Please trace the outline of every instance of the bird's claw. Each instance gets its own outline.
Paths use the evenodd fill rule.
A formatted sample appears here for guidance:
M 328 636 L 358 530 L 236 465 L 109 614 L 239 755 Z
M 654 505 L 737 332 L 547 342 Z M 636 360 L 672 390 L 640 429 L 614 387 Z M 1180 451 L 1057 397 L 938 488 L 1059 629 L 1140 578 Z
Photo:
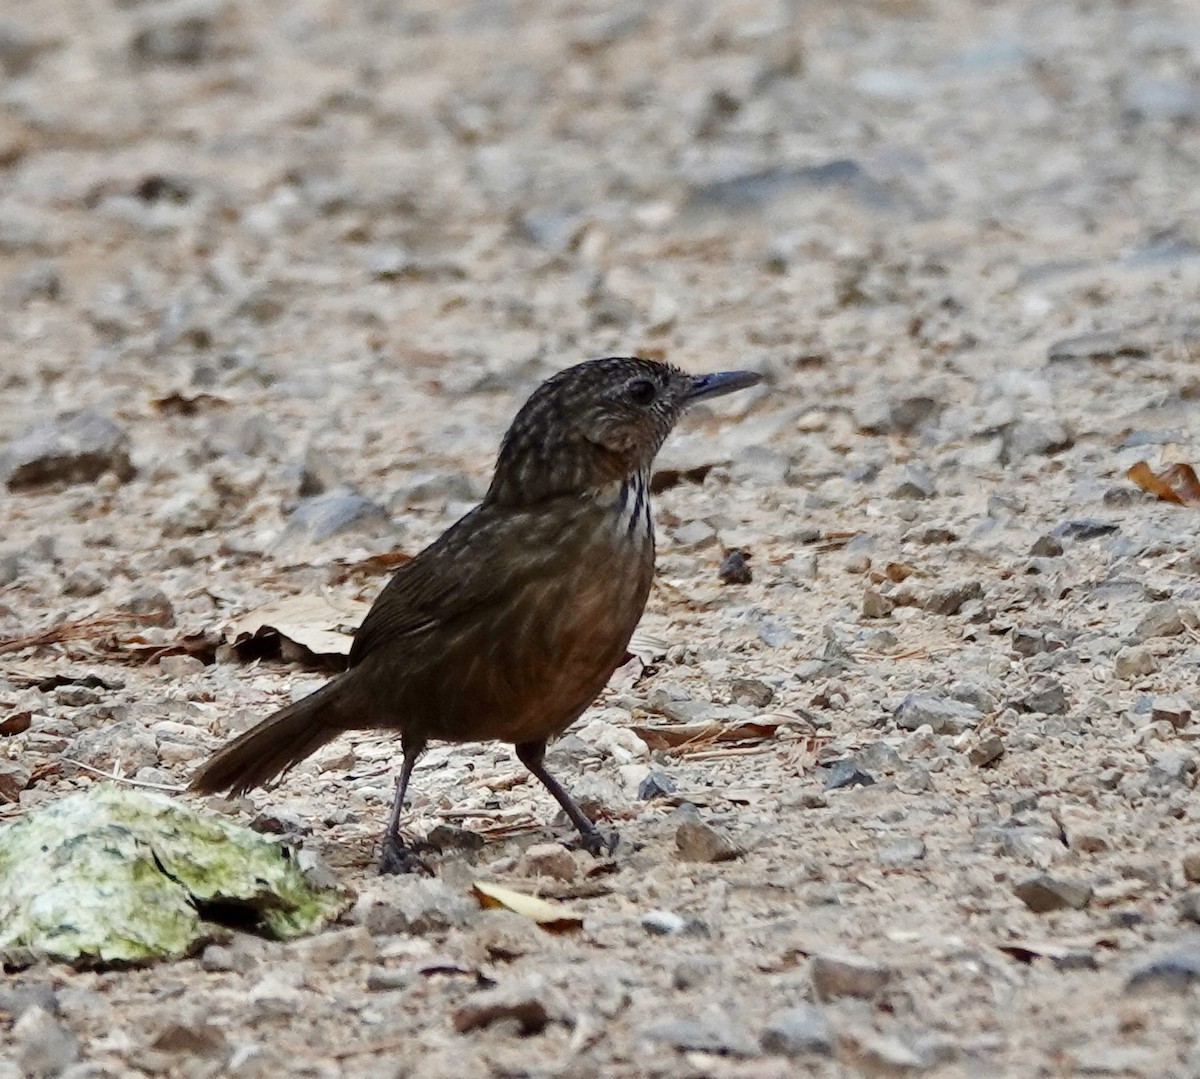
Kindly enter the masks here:
M 431 844 L 419 841 L 407 844 L 397 835 L 386 835 L 383 840 L 378 872 L 383 875 L 423 874 L 431 877 L 435 875 L 431 867 L 418 855 L 441 852 Z
M 619 834 L 615 831 L 610 832 L 606 835 L 598 829 L 593 828 L 590 832 L 581 832 L 578 838 L 566 844 L 571 849 L 582 849 L 596 857 L 613 854 L 619 843 Z

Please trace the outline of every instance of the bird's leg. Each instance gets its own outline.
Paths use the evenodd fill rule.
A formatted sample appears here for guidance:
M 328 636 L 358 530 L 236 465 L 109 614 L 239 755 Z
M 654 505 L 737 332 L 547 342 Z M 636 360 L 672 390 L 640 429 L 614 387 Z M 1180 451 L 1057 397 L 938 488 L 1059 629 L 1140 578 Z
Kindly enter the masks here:
M 619 837 L 614 831 L 606 837 L 583 812 L 560 783 L 548 773 L 544 764 L 545 740 L 516 744 L 515 749 L 517 757 L 546 788 L 559 804 L 580 833 L 580 845 L 594 855 L 598 856 L 603 853 L 612 853 L 616 848 Z
M 425 746 L 424 740 L 412 741 L 406 739 L 403 743 L 403 763 L 396 790 L 389 822 L 383 837 L 379 873 L 389 875 L 418 872 L 433 875 L 431 869 L 418 855 L 419 844 L 406 843 L 399 830 L 399 823 L 411 774 L 417 760 Z

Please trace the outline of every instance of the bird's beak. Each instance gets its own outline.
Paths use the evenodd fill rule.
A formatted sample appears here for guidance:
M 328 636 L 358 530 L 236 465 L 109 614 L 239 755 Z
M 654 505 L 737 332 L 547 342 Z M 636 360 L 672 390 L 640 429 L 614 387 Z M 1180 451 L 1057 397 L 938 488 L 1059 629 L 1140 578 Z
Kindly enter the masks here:
M 762 375 L 755 372 L 745 371 L 726 371 L 692 377 L 692 386 L 686 394 L 686 403 L 690 405 L 695 402 L 723 395 L 754 386 L 762 381 Z

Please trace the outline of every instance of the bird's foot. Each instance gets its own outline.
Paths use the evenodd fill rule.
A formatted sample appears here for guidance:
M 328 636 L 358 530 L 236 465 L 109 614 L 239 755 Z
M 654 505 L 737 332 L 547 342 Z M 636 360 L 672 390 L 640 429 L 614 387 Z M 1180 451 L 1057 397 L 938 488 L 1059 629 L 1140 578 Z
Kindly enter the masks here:
M 435 875 L 433 870 L 420 854 L 441 853 L 434 845 L 420 841 L 406 843 L 398 834 L 388 834 L 383 837 L 382 848 L 378 868 L 380 875 L 424 874 L 431 877 Z
M 568 849 L 582 849 L 596 857 L 613 854 L 619 843 L 619 835 L 615 830 L 605 834 L 594 827 L 588 831 L 581 831 L 577 838 L 567 843 Z

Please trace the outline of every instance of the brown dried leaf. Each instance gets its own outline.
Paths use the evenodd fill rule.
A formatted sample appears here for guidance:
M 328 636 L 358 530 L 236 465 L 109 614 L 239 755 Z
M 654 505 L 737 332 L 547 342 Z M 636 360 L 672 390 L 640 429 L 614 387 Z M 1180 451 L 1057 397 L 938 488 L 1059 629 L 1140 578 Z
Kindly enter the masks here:
M 635 686 L 645 672 L 646 666 L 638 656 L 630 655 L 628 659 L 612 673 L 607 684 L 608 689 L 617 692 L 627 692 Z
M 248 613 L 235 621 L 227 630 L 226 639 L 235 645 L 273 635 L 316 656 L 349 655 L 354 633 L 370 606 L 365 602 L 353 600 L 333 600 L 323 594 L 308 594 L 289 597 L 273 602 Z
M 389 573 L 402 564 L 410 560 L 413 556 L 407 552 L 393 551 L 369 556 L 353 562 L 338 560 L 332 566 L 329 579 L 330 584 L 340 584 L 351 578 L 371 577 Z
M 31 724 L 32 713 L 27 710 L 12 713 L 0 721 L 0 736 L 8 736 L 17 734 L 28 730 Z
M 230 404 L 228 400 L 206 392 L 187 393 L 176 391 L 164 396 L 153 399 L 149 403 L 161 414 L 170 415 L 193 416 L 203 411 L 230 408 Z
M 529 918 L 542 928 L 552 932 L 560 932 L 579 928 L 582 924 L 582 916 L 565 905 L 513 890 L 490 882 L 476 881 L 473 885 L 473 892 L 483 908 L 503 908 Z
M 635 632 L 632 637 L 627 648 L 627 654 L 635 656 L 641 660 L 645 666 L 649 666 L 656 661 L 665 657 L 670 645 L 669 641 L 641 632 Z
M 1145 460 L 1140 460 L 1126 471 L 1126 476 L 1139 487 L 1165 501 L 1195 507 L 1200 506 L 1200 479 L 1191 465 L 1182 462 L 1171 465 L 1156 474 Z
M 757 742 L 777 737 L 781 728 L 802 723 L 797 717 L 781 715 L 764 715 L 751 720 L 725 724 L 713 721 L 679 724 L 632 725 L 631 729 L 645 741 L 651 750 L 684 749 L 706 747 L 718 742 Z

